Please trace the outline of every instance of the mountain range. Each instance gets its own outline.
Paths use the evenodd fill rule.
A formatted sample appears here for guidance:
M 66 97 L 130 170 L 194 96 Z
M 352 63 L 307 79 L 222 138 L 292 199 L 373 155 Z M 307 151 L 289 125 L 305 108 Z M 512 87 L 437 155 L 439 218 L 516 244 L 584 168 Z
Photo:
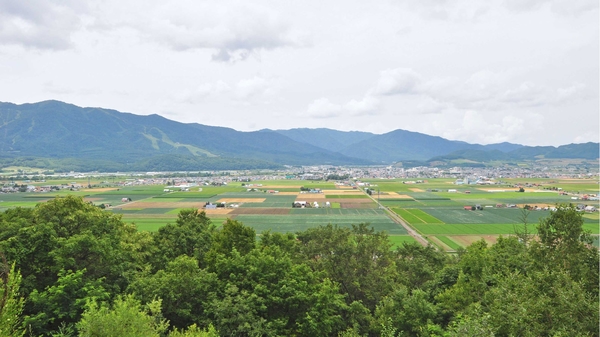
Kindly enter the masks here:
M 102 165 L 110 163 L 115 167 L 150 169 L 160 167 L 176 170 L 183 166 L 220 169 L 273 168 L 283 165 L 357 165 L 390 164 L 401 161 L 441 161 L 461 158 L 480 161 L 501 160 L 524 160 L 538 158 L 573 158 L 596 159 L 599 153 L 599 143 L 573 144 L 556 147 L 532 147 L 508 143 L 484 145 L 466 143 L 399 129 L 381 135 L 355 131 L 346 132 L 322 128 L 318 129 L 262 130 L 244 133 L 230 128 L 210 126 L 194 123 L 182 123 L 170 120 L 158 115 L 143 116 L 100 108 L 84 108 L 54 100 L 28 104 L 0 103 L 0 159 L 11 159 L 28 157 L 54 159 L 69 159 Z

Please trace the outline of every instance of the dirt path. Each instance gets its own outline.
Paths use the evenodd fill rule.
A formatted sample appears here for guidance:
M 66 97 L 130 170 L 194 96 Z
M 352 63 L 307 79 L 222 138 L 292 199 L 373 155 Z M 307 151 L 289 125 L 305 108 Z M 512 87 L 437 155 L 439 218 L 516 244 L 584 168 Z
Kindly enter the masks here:
M 364 190 L 359 188 L 360 192 L 361 191 L 376 203 L 380 209 L 384 209 L 392 219 L 397 223 L 404 227 L 408 234 L 414 238 L 418 242 L 425 247 L 431 244 L 421 235 L 417 232 L 411 227 L 399 216 L 388 208 L 380 204 L 378 200 L 364 191 Z

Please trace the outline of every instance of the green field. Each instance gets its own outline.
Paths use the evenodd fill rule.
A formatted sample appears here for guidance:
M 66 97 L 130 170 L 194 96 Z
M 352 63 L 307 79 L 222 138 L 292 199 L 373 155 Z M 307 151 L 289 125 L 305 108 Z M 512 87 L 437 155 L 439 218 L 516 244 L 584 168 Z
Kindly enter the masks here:
M 392 248 L 394 249 L 400 246 L 405 243 L 417 243 L 417 242 L 412 236 L 406 235 L 392 235 L 388 236 L 389 240 L 392 244 Z
M 403 209 L 393 208 L 392 210 L 399 215 L 406 221 L 410 224 L 421 224 L 430 223 L 428 224 L 437 223 L 443 223 L 442 221 L 430 215 L 422 210 L 418 209 Z
M 425 235 L 465 235 L 472 234 L 477 235 L 482 234 L 486 235 L 497 234 L 515 234 L 515 228 L 521 228 L 515 224 L 432 224 L 419 224 L 413 226 L 420 232 Z M 529 230 L 532 234 L 536 232 L 534 226 L 530 226 Z
M 181 210 L 225 199 L 242 199 L 247 201 L 237 203 L 240 207 L 226 214 L 216 212 L 208 215 L 219 226 L 228 216 L 254 228 L 259 233 L 265 230 L 285 232 L 299 232 L 311 227 L 332 223 L 347 227 L 353 224 L 369 223 L 377 230 L 386 230 L 395 247 L 404 242 L 414 242 L 413 238 L 405 235 L 406 231 L 373 202 L 363 202 L 369 197 L 364 194 L 328 194 L 318 203 L 324 206 L 325 199 L 331 202 L 331 208 L 291 208 L 292 204 L 300 195 L 271 194 L 263 191 L 299 192 L 300 186 L 330 190 L 336 189 L 334 182 L 290 180 L 281 179 L 270 181 L 253 181 L 251 186 L 241 186 L 242 182 L 234 182 L 225 186 L 199 186 L 187 191 L 164 192 L 165 185 L 136 186 L 102 189 L 61 190 L 48 193 L 13 193 L 0 195 L 0 210 L 16 207 L 32 207 L 53 197 L 71 195 L 80 196 L 97 205 L 110 204 L 109 210 L 122 216 L 123 221 L 136 224 L 139 230 L 154 231 L 168 223 L 173 223 Z M 431 235 L 451 249 L 456 249 L 459 244 L 446 236 L 459 235 L 473 237 L 480 235 L 502 235 L 513 234 L 523 221 L 523 211 L 518 208 L 495 208 L 496 204 L 535 205 L 555 205 L 559 203 L 581 203 L 598 206 L 598 201 L 572 200 L 570 196 L 559 195 L 557 191 L 545 191 L 544 187 L 559 187 L 566 191 L 583 191 L 590 194 L 598 194 L 598 182 L 591 180 L 507 179 L 506 185 L 491 186 L 453 185 L 454 179 L 429 179 L 417 184 L 403 184 L 417 179 L 365 180 L 372 185 L 366 187 L 386 193 L 394 192 L 411 198 L 380 198 L 381 204 L 389 208 L 424 235 Z M 584 215 L 584 228 L 595 235 L 599 234 L 599 212 Z M 530 232 L 534 232 L 540 220 L 550 215 L 550 211 L 530 211 L 527 217 Z M 518 183 L 542 184 L 521 193 L 509 185 Z M 470 211 L 462 208 L 481 204 L 484 210 Z M 312 200 L 310 192 L 302 195 L 308 200 Z M 131 198 L 133 203 L 123 202 L 122 198 Z M 248 192 L 247 188 L 255 188 L 261 191 Z M 70 184 L 74 179 L 65 179 L 64 183 Z M 87 186 L 87 180 L 78 183 Z M 447 192 L 452 188 L 457 192 Z M 257 202 L 247 202 L 255 198 Z
M 343 227 L 351 227 L 352 224 L 357 225 L 361 223 L 367 223 L 377 231 L 385 230 L 389 234 L 407 234 L 406 230 L 401 226 L 397 224 L 388 217 L 384 215 L 308 215 L 299 215 L 295 214 L 285 215 L 264 215 L 243 214 L 235 216 L 235 220 L 240 221 L 246 225 L 252 227 L 259 233 L 268 230 L 285 233 L 303 231 L 309 228 L 329 224 L 336 224 Z
M 454 250 L 456 250 L 462 247 L 462 246 L 458 244 L 449 238 L 445 236 L 436 236 L 437 240 L 438 239 L 449 247 Z

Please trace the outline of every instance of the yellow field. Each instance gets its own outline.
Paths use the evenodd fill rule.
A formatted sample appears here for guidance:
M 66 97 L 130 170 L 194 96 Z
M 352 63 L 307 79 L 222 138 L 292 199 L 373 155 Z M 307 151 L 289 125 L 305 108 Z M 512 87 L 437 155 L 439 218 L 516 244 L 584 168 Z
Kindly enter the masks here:
M 415 192 L 426 192 L 422 189 L 418 188 L 409 188 L 410 191 Z
M 235 209 L 227 208 L 218 208 L 216 209 L 209 209 L 203 210 L 207 215 L 226 214 L 227 214 L 233 211 Z
M 375 195 L 372 196 L 376 198 L 378 197 L 381 199 L 411 199 L 413 198 L 407 195 L 399 194 L 395 192 L 388 192 L 385 194 L 380 194 L 379 196 Z

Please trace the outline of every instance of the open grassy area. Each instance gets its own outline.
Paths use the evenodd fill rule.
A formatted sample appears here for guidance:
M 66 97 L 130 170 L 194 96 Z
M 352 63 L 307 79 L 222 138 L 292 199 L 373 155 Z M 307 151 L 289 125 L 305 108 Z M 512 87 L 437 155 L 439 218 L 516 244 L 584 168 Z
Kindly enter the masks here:
M 400 246 L 405 243 L 414 243 L 418 242 L 411 236 L 407 235 L 392 235 L 388 236 L 389 240 L 392 244 L 392 249 L 394 249 Z
M 456 250 L 463 247 L 449 238 L 445 236 L 436 236 L 436 238 L 440 240 L 442 242 L 449 247 L 454 250 Z

